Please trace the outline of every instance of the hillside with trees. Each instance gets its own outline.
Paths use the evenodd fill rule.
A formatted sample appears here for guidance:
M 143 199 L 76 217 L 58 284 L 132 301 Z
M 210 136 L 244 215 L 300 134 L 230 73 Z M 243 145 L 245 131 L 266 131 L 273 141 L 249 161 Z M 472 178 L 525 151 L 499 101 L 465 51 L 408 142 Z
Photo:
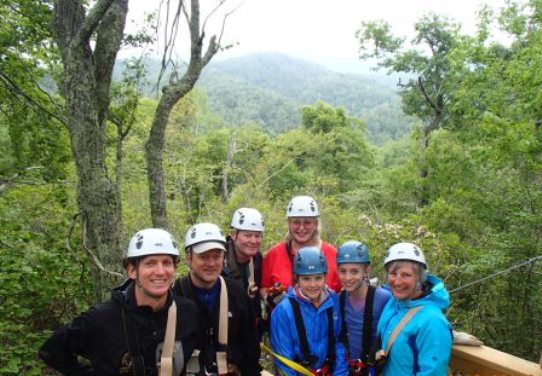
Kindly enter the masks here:
M 277 53 L 263 53 L 211 62 L 196 85 L 206 95 L 208 109 L 220 117 L 224 125 L 235 126 L 242 124 L 254 124 L 274 135 L 298 127 L 301 120 L 301 107 L 322 100 L 336 107 L 344 107 L 350 115 L 364 120 L 369 138 L 373 143 L 381 144 L 388 140 L 397 139 L 409 133 L 415 120 L 402 112 L 400 100 L 397 90 L 373 77 L 366 77 L 356 74 L 337 73 L 317 64 Z M 148 59 L 143 62 L 146 70 L 146 84 L 142 91 L 151 98 L 157 94 L 152 85 L 156 82 L 160 69 L 160 61 Z M 120 63 L 114 77 L 120 78 L 124 64 Z M 168 69 L 164 79 L 171 73 Z
M 443 279 L 453 299 L 447 315 L 454 328 L 477 335 L 486 345 L 537 362 L 542 348 L 542 63 L 542 26 L 540 1 L 526 0 L 510 4 L 498 14 L 487 9 L 480 13 L 478 33 L 466 36 L 458 25 L 439 15 L 424 15 L 415 26 L 416 36 L 409 45 L 381 21 L 364 23 L 357 34 L 363 58 L 375 58 L 381 68 L 408 75 L 397 93 L 401 108 L 416 120 L 406 135 L 403 127 L 372 133 L 377 119 L 400 116 L 388 89 L 348 75 L 338 74 L 279 55 L 259 55 L 207 65 L 193 90 L 189 82 L 153 138 L 153 130 L 162 98 L 142 94 L 143 69 L 136 63 L 111 81 L 116 49 L 135 41 L 123 32 L 123 1 L 17 1 L 0 2 L 2 38 L 0 66 L 0 218 L 0 375 L 39 375 L 48 372 L 34 355 L 50 332 L 101 299 L 124 279 L 121 261 L 130 237 L 139 229 L 153 226 L 156 207 L 164 204 L 163 223 L 181 243 L 190 224 L 209 220 L 228 230 L 232 212 L 242 206 L 258 208 L 266 217 L 263 250 L 285 237 L 285 205 L 294 194 L 312 194 L 320 203 L 323 239 L 337 245 L 349 239 L 363 240 L 369 247 L 373 275 L 383 280 L 382 260 L 389 246 L 400 241 L 414 242 L 424 250 L 431 271 Z M 160 204 L 152 200 L 148 153 L 153 146 L 158 151 Z M 173 79 L 164 78 L 172 94 L 179 94 L 184 70 Z M 196 50 L 192 69 L 201 68 L 205 49 Z M 58 92 L 46 91 L 39 83 L 54 79 Z M 494 28 L 507 35 L 506 43 L 494 39 Z M 239 111 L 238 115 L 221 111 L 221 106 Z M 67 43 L 69 33 L 76 33 L 75 43 Z M 381 112 L 371 115 L 366 111 L 382 106 Z M 205 37 L 203 47 L 213 45 Z

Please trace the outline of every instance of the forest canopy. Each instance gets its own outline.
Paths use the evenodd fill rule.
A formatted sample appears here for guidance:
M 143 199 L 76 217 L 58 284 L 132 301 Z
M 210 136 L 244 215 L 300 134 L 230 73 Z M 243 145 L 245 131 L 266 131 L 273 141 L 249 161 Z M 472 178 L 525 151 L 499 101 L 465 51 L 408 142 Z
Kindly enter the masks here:
M 382 114 L 405 121 L 406 129 L 382 129 L 378 137 L 367 130 L 385 126 L 374 114 L 353 111 L 350 102 L 334 102 L 344 88 L 336 87 L 336 97 L 314 91 L 318 82 L 300 84 L 299 95 L 310 89 L 313 96 L 306 104 L 262 94 L 245 83 L 226 99 L 239 101 L 250 119 L 260 102 L 274 98 L 272 123 L 296 115 L 296 124 L 278 125 L 272 132 L 256 122 L 242 121 L 211 109 L 217 99 L 204 84 L 188 91 L 171 109 L 163 135 L 162 168 L 167 227 L 181 242 L 189 225 L 209 220 L 228 230 L 232 212 L 240 206 L 255 207 L 265 215 L 264 250 L 285 236 L 285 205 L 294 194 L 315 196 L 322 210 L 322 237 L 336 246 L 349 239 L 363 240 L 369 247 L 374 274 L 383 279 L 382 261 L 387 247 L 399 241 L 412 241 L 424 249 L 431 271 L 443 279 L 452 295 L 452 305 L 447 314 L 455 329 L 473 333 L 491 347 L 528 359 L 538 360 L 542 344 L 542 126 L 542 2 L 529 0 L 511 4 L 496 15 L 489 8 L 480 13 L 478 31 L 473 35 L 464 34 L 458 24 L 436 14 L 420 17 L 412 42 L 391 34 L 384 20 L 359 24 L 360 59 L 373 58 L 384 71 L 408 74 L 397 87 L 399 98 L 387 100 Z M 90 13 L 87 2 L 68 1 L 81 16 L 81 25 L 59 25 L 59 1 L 1 0 L 0 5 L 0 128 L 2 152 L 0 156 L 0 343 L 0 374 L 41 375 L 43 365 L 35 360 L 35 352 L 52 330 L 99 300 L 100 293 L 120 282 L 121 258 L 129 238 L 137 230 L 152 226 L 147 159 L 151 130 L 161 98 L 141 92 L 141 82 L 150 78 L 143 60 L 133 59 L 123 72 L 111 80 L 116 52 L 101 51 L 100 36 L 106 26 L 119 32 L 114 43 L 119 49 L 129 38 L 122 33 L 122 0 L 96 1 Z M 81 44 L 66 43 L 66 34 L 77 26 L 89 32 L 77 34 Z M 69 84 L 86 78 L 92 83 L 73 94 Z M 93 24 L 86 16 L 117 15 Z M 74 97 L 87 100 L 85 112 L 80 112 Z M 508 36 L 506 44 L 493 37 L 496 30 Z M 217 93 L 231 85 L 222 77 Z M 342 98 L 355 98 L 348 90 L 359 90 L 353 83 Z M 98 146 L 99 152 L 82 150 L 91 145 Z M 88 65 L 70 66 L 75 58 Z M 213 72 L 210 66 L 206 83 L 210 84 Z M 205 50 L 193 62 L 202 63 Z M 271 113 L 261 112 L 258 117 L 265 120 Z M 100 234 L 94 224 L 108 229 Z M 89 115 L 79 121 L 76 114 Z

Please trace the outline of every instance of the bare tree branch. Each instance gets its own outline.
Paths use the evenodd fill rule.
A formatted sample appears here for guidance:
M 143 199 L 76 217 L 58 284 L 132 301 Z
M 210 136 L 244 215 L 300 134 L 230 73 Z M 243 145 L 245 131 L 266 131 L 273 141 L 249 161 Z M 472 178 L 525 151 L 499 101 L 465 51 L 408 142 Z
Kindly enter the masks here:
M 45 113 L 53 118 L 57 120 L 67 127 L 69 126 L 66 119 L 63 115 L 53 113 L 47 109 L 33 98 L 22 88 L 1 71 L 0 72 L 0 81 L 2 81 L 7 89 L 12 92 L 16 95 L 24 99 L 29 105 L 36 107 L 41 111 Z
M 111 5 L 115 0 L 98 0 L 98 2 L 90 9 L 81 26 L 75 38 L 73 43 L 80 45 L 87 42 L 90 38 L 99 25 L 105 14 L 109 9 Z

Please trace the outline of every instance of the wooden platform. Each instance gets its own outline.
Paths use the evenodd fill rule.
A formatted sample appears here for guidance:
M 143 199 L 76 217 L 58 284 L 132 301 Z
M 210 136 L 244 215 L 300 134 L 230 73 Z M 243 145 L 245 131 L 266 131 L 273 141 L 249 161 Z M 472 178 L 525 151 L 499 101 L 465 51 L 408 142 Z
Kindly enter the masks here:
M 486 346 L 481 346 L 477 347 L 471 346 L 454 345 L 452 349 L 452 354 L 450 364 L 450 368 L 459 375 L 480 376 L 542 376 L 542 370 L 539 364 L 508 354 Z

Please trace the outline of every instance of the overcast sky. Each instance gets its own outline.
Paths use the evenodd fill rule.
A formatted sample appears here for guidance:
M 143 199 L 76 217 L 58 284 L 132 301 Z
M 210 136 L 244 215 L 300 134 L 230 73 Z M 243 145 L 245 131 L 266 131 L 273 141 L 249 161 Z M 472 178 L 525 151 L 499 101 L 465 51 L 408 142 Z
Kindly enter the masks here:
M 423 15 L 430 12 L 446 15 L 461 23 L 465 31 L 470 33 L 475 29 L 476 13 L 482 4 L 488 4 L 493 7 L 501 7 L 505 0 L 340 0 L 244 0 L 228 0 L 226 10 L 241 5 L 227 20 L 223 43 L 236 43 L 234 48 L 219 55 L 217 59 L 225 58 L 259 52 L 281 52 L 289 55 L 319 62 L 325 65 L 335 65 L 336 69 L 351 70 L 352 64 L 359 62 L 357 58 L 358 44 L 354 35 L 363 21 L 382 19 L 387 21 L 391 24 L 396 35 L 412 36 L 414 23 Z M 142 0 L 131 0 L 129 18 L 140 19 L 143 12 L 153 9 L 160 1 Z M 217 0 L 202 0 L 202 14 L 206 11 L 203 7 L 218 3 Z M 210 24 L 211 31 L 218 32 L 217 25 Z M 219 21 L 222 17 L 215 16 L 214 20 Z

